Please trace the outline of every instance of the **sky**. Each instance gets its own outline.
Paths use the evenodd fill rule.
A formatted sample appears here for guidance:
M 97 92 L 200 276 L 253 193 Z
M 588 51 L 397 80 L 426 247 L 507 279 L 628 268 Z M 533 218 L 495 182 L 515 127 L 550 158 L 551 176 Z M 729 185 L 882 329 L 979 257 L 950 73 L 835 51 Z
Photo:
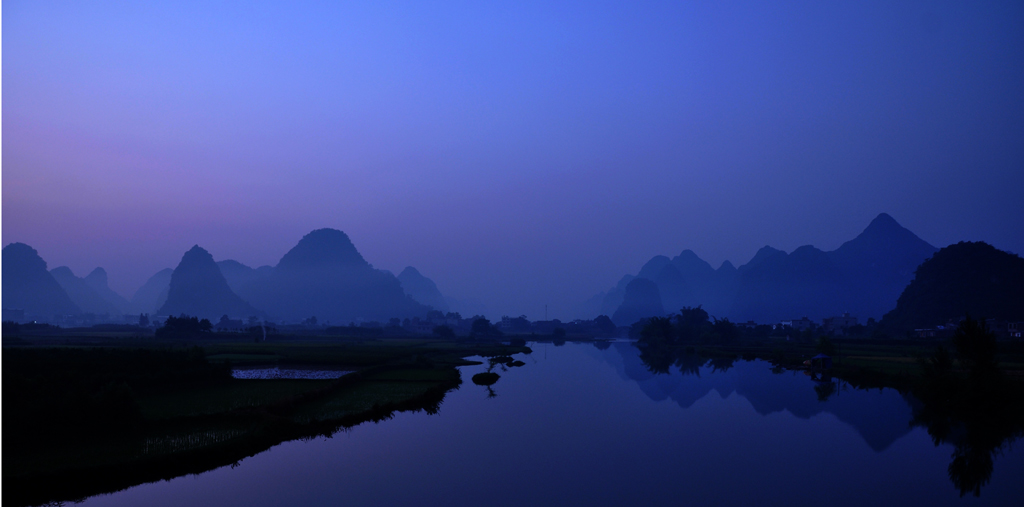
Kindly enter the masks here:
M 343 230 L 372 265 L 397 273 L 410 264 L 435 281 L 445 295 L 485 306 L 489 316 L 518 315 L 572 318 L 581 301 L 612 286 L 652 257 L 692 250 L 716 267 L 726 260 L 741 266 L 765 245 L 789 251 L 807 243 L 831 251 L 863 230 L 882 211 L 936 247 L 977 239 L 1019 254 L 1024 248 L 1024 3 L 975 1 L 751 2 L 452 2 L 59 2 L 7 0 L 2 12 L 2 243 L 23 242 L 35 247 L 52 268 L 66 264 L 80 277 L 100 265 L 107 270 L 112 288 L 129 297 L 156 271 L 175 266 L 192 244 L 251 266 L 273 265 L 306 233 L 323 226 Z

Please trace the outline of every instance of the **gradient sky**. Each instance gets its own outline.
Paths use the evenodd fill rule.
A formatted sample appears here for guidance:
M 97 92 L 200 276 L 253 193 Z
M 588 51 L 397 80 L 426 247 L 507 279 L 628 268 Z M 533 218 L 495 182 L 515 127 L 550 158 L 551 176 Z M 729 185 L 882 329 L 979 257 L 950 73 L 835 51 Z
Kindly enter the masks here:
M 522 314 L 569 318 L 578 302 L 610 286 L 656 254 L 676 255 L 687 247 L 716 266 L 727 259 L 740 266 L 765 244 L 788 251 L 808 243 L 829 251 L 857 234 L 882 211 L 936 246 L 977 239 L 1020 254 L 1024 245 L 1024 3 L 971 1 L 747 2 L 210 2 L 6 2 L 2 3 L 2 242 L 28 242 L 53 267 L 69 265 L 80 277 L 103 265 L 114 289 L 129 297 L 156 270 L 174 266 L 192 244 L 252 266 L 273 264 L 308 231 L 325 226 L 344 230 L 371 264 L 396 272 L 413 264 L 450 296 L 481 301 L 491 316 Z

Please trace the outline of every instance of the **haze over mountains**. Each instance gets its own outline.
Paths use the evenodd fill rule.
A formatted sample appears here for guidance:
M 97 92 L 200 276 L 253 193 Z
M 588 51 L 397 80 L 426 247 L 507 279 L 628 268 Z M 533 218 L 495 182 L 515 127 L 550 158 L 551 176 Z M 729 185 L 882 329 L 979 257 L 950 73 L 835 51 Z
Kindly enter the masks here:
M 808 245 L 788 253 L 765 245 L 748 263 L 736 268 L 726 260 L 717 270 L 688 249 L 671 259 L 665 256 L 656 256 L 646 263 L 635 276 L 627 274 L 613 289 L 591 300 L 592 312 L 610 315 L 620 314 L 616 324 L 625 325 L 638 314 L 636 298 L 628 298 L 634 277 L 655 282 L 664 310 L 671 312 L 683 307 L 700 305 L 714 316 L 739 321 L 752 320 L 763 323 L 805 317 L 815 320 L 847 312 L 862 319 L 880 317 L 895 306 L 897 298 L 913 277 L 916 267 L 938 250 L 898 224 L 892 217 L 884 213 L 877 216 L 860 235 L 829 253 Z M 648 287 L 645 293 L 646 316 L 652 316 L 657 305 Z
M 46 263 L 38 254 L 36 250 L 22 243 L 13 243 L 4 247 L 2 253 L 2 294 L 4 308 L 14 308 L 23 310 L 26 315 L 55 315 L 80 313 L 81 309 L 75 304 L 53 276 L 47 269 Z
M 158 271 L 127 301 L 108 287 L 106 271 L 101 267 L 80 278 L 65 266 L 50 270 L 34 249 L 18 242 L 3 248 L 3 308 L 44 320 L 60 315 L 193 315 L 214 320 L 226 315 L 234 319 L 260 318 L 280 322 L 301 322 L 315 316 L 320 323 L 342 324 L 424 316 L 431 308 L 447 312 L 450 305 L 435 283 L 413 267 L 407 267 L 397 276 L 368 264 L 344 232 L 323 228 L 308 233 L 273 266 L 253 268 L 231 259 L 216 262 L 211 254 L 197 245 L 184 254 L 178 266 Z M 848 312 L 862 320 L 877 318 L 894 309 L 905 288 L 918 295 L 901 304 L 904 308 L 921 299 L 930 278 L 908 288 L 918 266 L 937 251 L 886 214 L 880 215 L 859 235 L 829 253 L 808 245 L 789 253 L 765 246 L 747 263 L 737 268 L 726 260 L 717 270 L 688 249 L 673 258 L 656 256 L 642 266 L 636 275 L 626 275 L 609 291 L 591 299 L 588 318 L 609 314 L 617 325 L 629 325 L 642 318 L 674 312 L 683 307 L 703 306 L 713 317 L 769 323 L 805 317 L 815 320 Z M 995 278 L 1003 272 L 1012 280 L 1022 277 L 1019 257 L 987 247 L 973 247 L 972 255 L 946 255 L 941 273 L 957 273 L 956 269 Z M 980 270 L 979 265 L 1004 266 L 993 272 Z M 963 292 L 952 285 L 944 292 Z
M 89 314 L 113 317 L 123 314 L 192 315 L 213 320 L 225 315 L 234 318 L 256 317 L 295 322 L 316 316 L 319 322 L 345 323 L 422 316 L 433 307 L 446 310 L 447 304 L 434 282 L 409 266 L 402 275 L 411 288 L 407 293 L 400 280 L 389 272 L 372 268 L 342 231 L 321 228 L 308 234 L 274 266 L 263 266 L 255 269 L 233 260 L 215 262 L 211 254 L 197 245 L 185 253 L 177 267 L 159 271 L 137 290 L 130 302 L 108 289 L 105 269 L 98 268 L 84 278 L 77 277 L 67 266 L 47 271 L 46 264 L 31 247 L 18 243 L 3 248 L 4 277 L 3 286 L 4 308 L 22 309 L 26 315 L 48 319 L 53 316 Z

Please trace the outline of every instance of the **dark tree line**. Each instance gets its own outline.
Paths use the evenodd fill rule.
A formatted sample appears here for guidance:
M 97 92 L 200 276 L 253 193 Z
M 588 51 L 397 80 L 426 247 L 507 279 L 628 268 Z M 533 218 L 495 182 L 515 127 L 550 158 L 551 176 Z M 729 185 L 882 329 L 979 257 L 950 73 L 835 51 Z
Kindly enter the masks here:
M 210 333 L 213 327 L 211 323 L 208 319 L 199 319 L 194 316 L 181 315 L 180 317 L 169 316 L 162 326 L 156 330 L 155 335 L 157 338 L 170 339 L 184 339 L 201 337 Z

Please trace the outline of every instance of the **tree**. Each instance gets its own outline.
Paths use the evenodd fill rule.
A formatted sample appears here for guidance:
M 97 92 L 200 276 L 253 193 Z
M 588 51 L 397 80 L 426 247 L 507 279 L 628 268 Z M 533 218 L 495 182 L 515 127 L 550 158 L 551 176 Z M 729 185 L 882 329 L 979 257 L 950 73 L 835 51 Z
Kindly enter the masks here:
M 654 345 L 665 345 L 675 342 L 676 336 L 676 331 L 673 327 L 670 317 L 651 317 L 646 323 L 640 331 L 640 338 L 644 343 Z
M 998 364 L 995 356 L 996 352 L 996 339 L 995 334 L 987 330 L 985 324 L 966 315 L 954 333 L 953 341 L 961 366 L 970 372 L 971 376 L 977 380 L 984 380 L 989 379 L 998 374 Z
M 483 337 L 491 335 L 492 331 L 492 326 L 490 322 L 487 318 L 478 315 L 473 322 L 471 328 L 471 336 L 476 337 Z
M 190 317 L 186 315 L 182 315 L 178 317 L 169 316 L 162 326 L 155 333 L 157 338 L 195 338 L 211 331 L 212 325 L 208 319 L 204 319 L 200 320 L 196 317 Z
M 617 330 L 616 326 L 607 315 L 601 315 L 594 319 L 595 324 L 601 332 L 601 333 L 606 335 L 610 335 L 614 334 Z
M 681 309 L 679 314 L 676 318 L 676 328 L 679 339 L 686 342 L 694 341 L 701 337 L 704 333 L 710 331 L 709 326 L 709 314 L 699 306 L 693 308 L 689 307 L 685 307 Z

